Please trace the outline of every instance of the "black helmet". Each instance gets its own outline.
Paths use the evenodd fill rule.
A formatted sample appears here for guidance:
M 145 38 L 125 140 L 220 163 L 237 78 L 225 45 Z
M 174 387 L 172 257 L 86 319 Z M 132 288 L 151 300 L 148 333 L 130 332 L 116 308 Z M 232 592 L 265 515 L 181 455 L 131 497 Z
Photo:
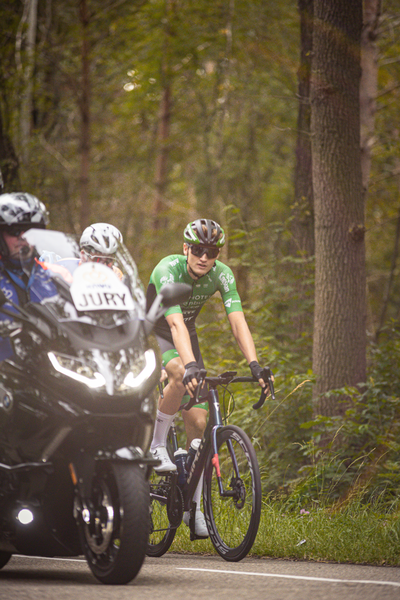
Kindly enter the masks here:
M 219 224 L 212 220 L 206 219 L 197 219 L 187 225 L 184 231 L 184 242 L 191 245 L 202 245 L 221 248 L 225 242 L 225 236 L 224 231 Z
M 0 230 L 5 231 L 9 228 L 21 228 L 25 229 L 36 228 L 40 228 L 44 229 L 48 223 L 48 214 L 44 204 L 37 198 L 29 193 L 17 192 L 0 194 Z

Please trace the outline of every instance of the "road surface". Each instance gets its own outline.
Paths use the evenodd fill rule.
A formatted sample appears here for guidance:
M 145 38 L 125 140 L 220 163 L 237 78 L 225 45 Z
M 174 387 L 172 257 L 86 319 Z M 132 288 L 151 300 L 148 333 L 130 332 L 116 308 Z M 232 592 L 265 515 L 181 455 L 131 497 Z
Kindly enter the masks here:
M 0 600 L 149 600 L 234 600 L 238 599 L 255 600 L 400 600 L 400 568 L 360 566 L 355 565 L 247 558 L 238 563 L 228 563 L 217 557 L 169 553 L 161 558 L 147 558 L 138 576 L 128 586 L 106 586 L 98 582 L 91 573 L 83 557 L 74 559 L 61 559 L 14 556 L 0 572 Z

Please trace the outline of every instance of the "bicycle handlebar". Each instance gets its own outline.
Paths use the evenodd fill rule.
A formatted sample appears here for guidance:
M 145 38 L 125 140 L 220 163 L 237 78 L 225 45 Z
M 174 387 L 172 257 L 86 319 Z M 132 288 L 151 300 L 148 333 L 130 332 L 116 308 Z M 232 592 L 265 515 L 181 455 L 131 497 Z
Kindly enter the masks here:
M 271 369 L 268 367 L 264 367 L 262 373 L 261 377 L 264 381 L 268 383 L 269 391 L 270 391 L 272 400 L 275 400 L 275 395 Z M 253 404 L 253 409 L 259 409 L 263 405 L 268 394 L 268 387 L 262 389 L 260 397 L 257 403 Z
M 249 376 L 236 376 L 236 372 L 232 371 L 226 372 L 218 376 L 206 376 L 207 372 L 205 369 L 201 369 L 199 373 L 200 379 L 196 389 L 195 395 L 185 404 L 181 406 L 181 409 L 188 410 L 198 402 L 201 388 L 204 382 L 208 383 L 210 387 L 215 388 L 219 385 L 228 385 L 229 383 L 250 382 L 258 382 L 256 378 Z M 262 389 L 259 400 L 253 405 L 253 409 L 258 409 L 262 407 L 269 392 L 271 393 L 271 398 L 275 401 L 275 395 L 271 369 L 268 367 L 264 367 L 262 371 L 261 378 L 269 385 Z

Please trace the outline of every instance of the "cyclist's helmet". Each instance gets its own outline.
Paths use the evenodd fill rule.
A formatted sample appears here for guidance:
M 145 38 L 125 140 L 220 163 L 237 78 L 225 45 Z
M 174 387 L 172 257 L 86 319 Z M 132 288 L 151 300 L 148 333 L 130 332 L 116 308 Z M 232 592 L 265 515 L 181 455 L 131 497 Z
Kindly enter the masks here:
M 187 225 L 184 231 L 184 242 L 191 245 L 204 245 L 204 246 L 221 248 L 225 243 L 225 233 L 221 226 L 215 221 L 208 219 L 197 219 Z
M 0 194 L 0 253 L 2 258 L 7 258 L 9 255 L 9 249 L 3 238 L 2 232 L 8 232 L 12 234 L 13 232 L 35 228 L 45 229 L 48 222 L 48 213 L 44 204 L 38 198 L 31 194 L 22 192 L 14 192 L 8 193 Z
M 110 256 L 116 253 L 119 243 L 123 243 L 123 237 L 120 231 L 113 225 L 105 223 L 97 223 L 89 226 L 84 230 L 80 239 L 80 248 L 85 251 L 86 254 L 93 256 L 100 255 Z

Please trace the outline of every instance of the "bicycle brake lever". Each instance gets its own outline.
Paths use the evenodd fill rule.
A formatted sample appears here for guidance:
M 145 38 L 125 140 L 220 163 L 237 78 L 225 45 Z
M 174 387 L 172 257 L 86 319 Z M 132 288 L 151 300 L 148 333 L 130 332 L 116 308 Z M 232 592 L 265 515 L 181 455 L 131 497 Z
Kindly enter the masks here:
M 271 393 L 271 399 L 274 400 L 275 400 L 275 396 L 273 380 L 273 374 L 270 368 L 268 367 L 265 368 L 265 373 L 268 381 L 270 393 Z
M 199 372 L 200 379 L 196 389 L 195 395 L 194 396 L 190 398 L 189 402 L 188 402 L 180 408 L 183 410 L 190 410 L 197 402 L 200 394 L 200 390 L 204 382 L 207 372 L 205 369 L 201 369 Z
M 268 387 L 262 389 L 258 402 L 253 405 L 253 409 L 257 410 L 262 407 L 268 394 L 268 390 L 271 394 L 272 401 L 276 399 L 275 398 L 274 387 L 272 377 L 272 373 L 269 367 L 264 367 L 261 378 L 268 381 Z

